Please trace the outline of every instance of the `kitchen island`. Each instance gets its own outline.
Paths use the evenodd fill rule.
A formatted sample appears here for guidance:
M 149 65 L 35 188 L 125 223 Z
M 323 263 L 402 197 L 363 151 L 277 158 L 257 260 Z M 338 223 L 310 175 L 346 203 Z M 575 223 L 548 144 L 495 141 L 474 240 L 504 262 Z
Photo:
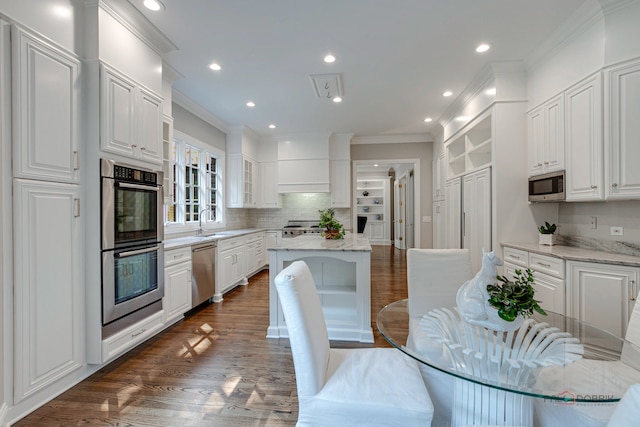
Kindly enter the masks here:
M 373 344 L 373 335 L 371 324 L 370 258 L 371 246 L 367 238 L 360 234 L 347 233 L 344 239 L 328 240 L 318 235 L 304 235 L 293 238 L 283 239 L 279 245 L 269 248 L 269 264 L 270 278 L 269 282 L 270 322 L 267 332 L 267 338 L 281 338 L 288 337 L 287 327 L 283 316 L 274 282 L 276 275 L 294 261 L 301 260 L 306 262 L 312 273 L 322 305 L 330 340 L 355 341 Z

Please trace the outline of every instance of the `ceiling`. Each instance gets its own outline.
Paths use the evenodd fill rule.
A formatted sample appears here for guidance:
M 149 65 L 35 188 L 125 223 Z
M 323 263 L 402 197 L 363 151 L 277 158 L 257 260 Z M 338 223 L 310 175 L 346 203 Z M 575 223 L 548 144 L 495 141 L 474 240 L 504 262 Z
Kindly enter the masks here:
M 262 137 L 301 132 L 321 132 L 354 133 L 360 137 L 432 133 L 440 117 L 480 70 L 489 62 L 523 60 L 587 0 L 214 0 L 161 0 L 165 9 L 154 13 L 142 6 L 142 0 L 128 0 L 137 8 L 179 48 L 164 59 L 183 76 L 174 82 L 174 89 L 229 127 L 245 125 Z M 315 95 L 310 74 L 340 73 L 343 92 L 341 104 Z M 492 45 L 485 54 L 475 53 L 475 47 L 482 42 Z M 338 59 L 332 64 L 323 63 L 323 57 L 330 52 Z M 223 66 L 219 72 L 207 67 L 213 61 Z M 441 95 L 446 90 L 452 90 L 453 96 L 446 98 Z M 248 100 L 256 103 L 255 108 L 246 107 Z M 426 117 L 434 118 L 431 124 L 423 122 Z

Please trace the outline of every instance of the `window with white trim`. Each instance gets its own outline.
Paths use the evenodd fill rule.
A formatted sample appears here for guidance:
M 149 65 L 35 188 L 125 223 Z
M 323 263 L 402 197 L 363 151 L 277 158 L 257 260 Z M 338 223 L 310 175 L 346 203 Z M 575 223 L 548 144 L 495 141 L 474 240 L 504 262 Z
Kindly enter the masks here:
M 180 228 L 193 229 L 201 223 L 203 227 L 212 228 L 224 226 L 223 219 L 223 176 L 224 152 L 219 150 L 178 131 L 174 131 L 174 139 L 172 144 L 173 184 L 174 189 L 171 204 L 165 206 L 165 223 L 168 228 Z

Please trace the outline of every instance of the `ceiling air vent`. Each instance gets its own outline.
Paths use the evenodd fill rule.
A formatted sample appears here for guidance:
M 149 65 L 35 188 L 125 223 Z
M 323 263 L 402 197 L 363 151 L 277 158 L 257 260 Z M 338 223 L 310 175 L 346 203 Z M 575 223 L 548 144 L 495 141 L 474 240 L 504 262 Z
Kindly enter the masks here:
M 311 80 L 316 97 L 331 100 L 335 97 L 343 97 L 342 77 L 342 73 L 335 73 L 333 74 L 313 74 L 309 76 Z

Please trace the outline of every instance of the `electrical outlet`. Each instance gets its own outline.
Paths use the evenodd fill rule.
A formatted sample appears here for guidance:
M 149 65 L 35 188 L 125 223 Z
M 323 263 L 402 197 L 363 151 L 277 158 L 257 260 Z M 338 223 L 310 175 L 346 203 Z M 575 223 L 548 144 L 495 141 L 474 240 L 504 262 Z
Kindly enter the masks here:
M 423 216 L 423 222 L 426 223 L 430 223 L 432 220 L 431 216 Z
M 590 220 L 591 229 L 597 229 L 597 218 L 596 216 L 592 216 L 591 215 Z
M 613 226 L 610 229 L 610 233 L 611 235 L 622 236 L 623 234 L 623 227 Z

